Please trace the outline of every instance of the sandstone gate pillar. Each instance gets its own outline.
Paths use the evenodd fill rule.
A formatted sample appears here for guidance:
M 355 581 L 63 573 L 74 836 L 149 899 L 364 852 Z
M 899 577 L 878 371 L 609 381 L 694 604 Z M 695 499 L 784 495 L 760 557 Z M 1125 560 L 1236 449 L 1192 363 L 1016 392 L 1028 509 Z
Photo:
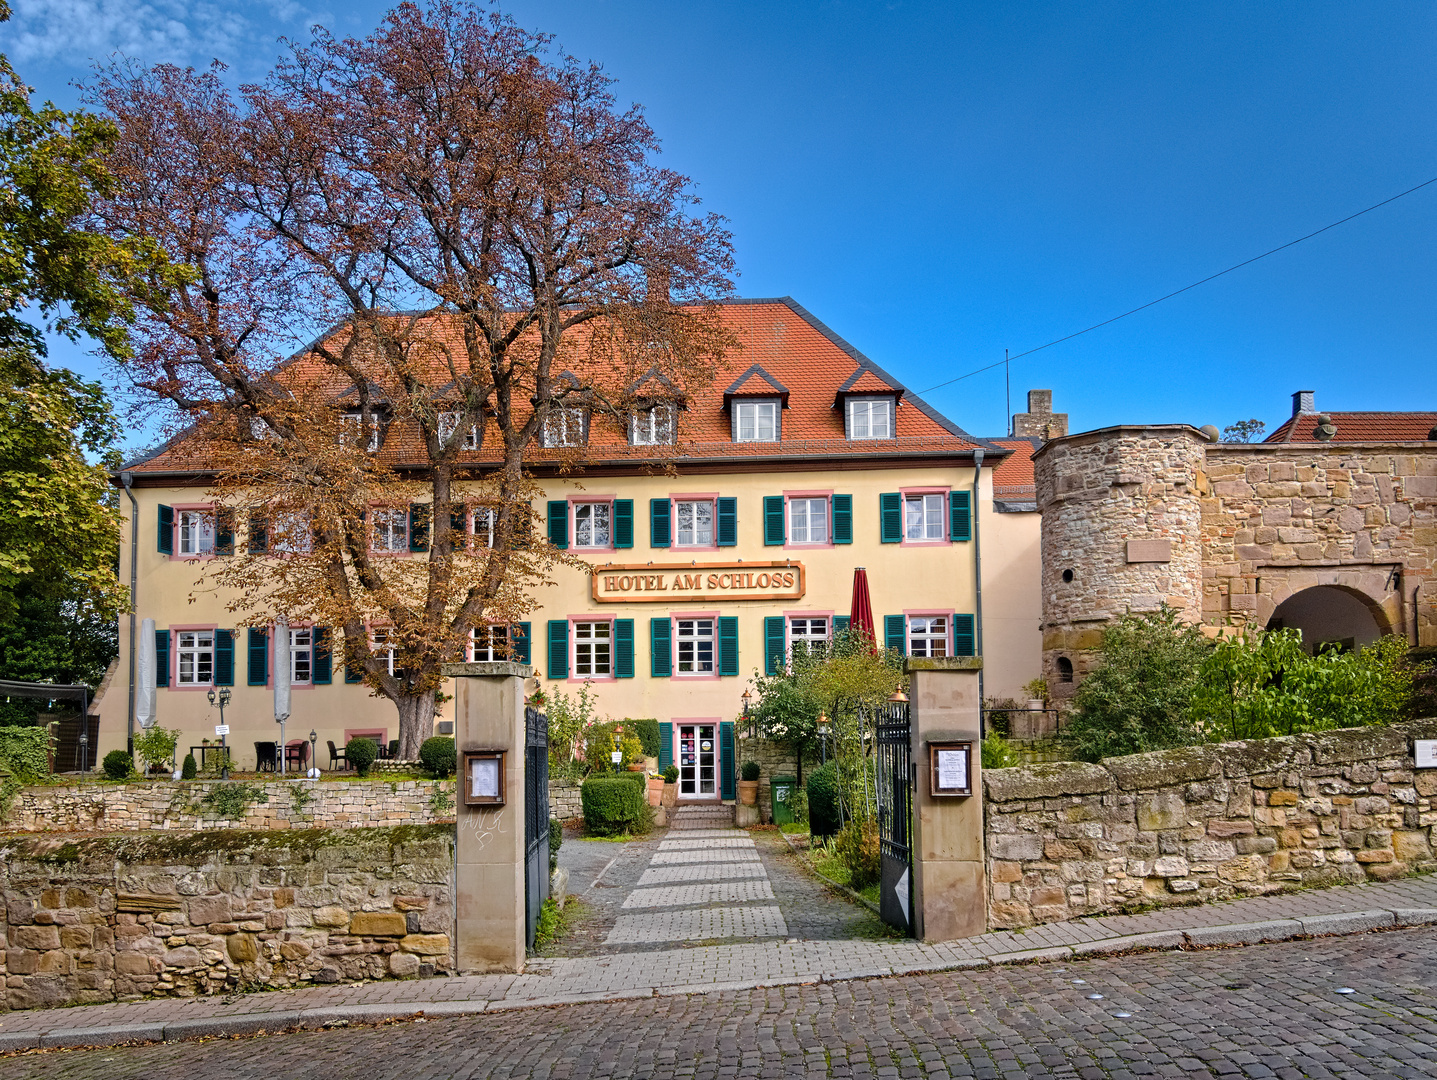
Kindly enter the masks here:
M 906 662 L 910 680 L 911 752 L 914 765 L 912 860 L 914 879 L 914 935 L 922 941 L 937 942 L 979 935 L 987 931 L 987 904 L 980 740 L 981 701 L 978 678 L 982 657 L 948 657 L 944 658 L 911 658 Z M 971 742 L 971 796 L 934 796 L 930 787 L 929 744 L 933 742 Z
M 460 973 L 522 972 L 526 956 L 525 838 L 526 773 L 525 764 L 526 737 L 524 680 L 533 674 L 532 666 L 510 662 L 479 662 L 444 665 L 444 674 L 454 680 L 456 729 L 455 735 L 460 767 L 456 790 L 456 865 L 455 870 L 456 934 L 455 951 L 457 968 Z M 465 751 L 504 751 L 504 804 L 500 806 L 466 805 Z

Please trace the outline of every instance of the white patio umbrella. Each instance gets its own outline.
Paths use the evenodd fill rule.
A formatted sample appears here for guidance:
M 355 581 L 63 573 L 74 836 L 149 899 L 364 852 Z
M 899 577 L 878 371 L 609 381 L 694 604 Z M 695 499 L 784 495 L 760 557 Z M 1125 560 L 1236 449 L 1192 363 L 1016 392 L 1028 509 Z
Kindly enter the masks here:
M 287 620 L 282 617 L 277 620 L 275 629 L 273 685 L 274 689 L 274 715 L 281 728 L 278 750 L 279 767 L 281 775 L 285 773 L 286 761 L 285 723 L 291 712 L 291 677 L 290 636 Z

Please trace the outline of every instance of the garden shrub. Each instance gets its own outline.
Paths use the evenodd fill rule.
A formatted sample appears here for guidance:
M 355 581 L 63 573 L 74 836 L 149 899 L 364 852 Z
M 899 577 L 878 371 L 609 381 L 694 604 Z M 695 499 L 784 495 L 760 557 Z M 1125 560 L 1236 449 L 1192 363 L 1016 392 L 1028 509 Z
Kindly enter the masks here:
M 374 740 L 367 738 L 359 737 L 351 740 L 346 746 L 346 761 L 354 766 L 359 777 L 367 777 L 368 770 L 378 756 L 378 746 Z
M 663 778 L 666 784 L 671 784 L 676 783 L 679 777 L 680 773 L 678 766 L 671 764 L 663 770 Z
M 835 834 L 839 827 L 839 785 L 837 767 L 832 761 L 808 775 L 807 784 L 807 800 L 811 834 L 818 836 L 830 836 Z
M 981 758 L 981 768 L 986 769 L 996 769 L 1012 767 L 1019 763 L 1019 757 L 1002 734 L 995 730 L 985 737 L 980 744 Z
M 34 725 L 0 727 L 0 768 L 23 780 L 36 780 L 50 772 L 49 751 L 51 741 L 48 728 Z
M 871 821 L 850 820 L 837 835 L 834 844 L 835 853 L 849 871 L 851 888 L 858 890 L 878 882 L 881 876 L 881 854 L 879 834 L 876 825 Z
M 657 719 L 649 718 L 625 721 L 625 731 L 633 731 L 640 742 L 643 757 L 658 757 L 661 747 L 660 727 Z
M 152 766 L 170 766 L 181 733 L 179 729 L 166 729 L 157 723 L 134 738 L 134 748 L 146 765 L 145 771 L 148 776 Z
M 563 841 L 563 828 L 561 822 L 557 819 L 551 818 L 549 824 L 549 865 L 551 873 L 557 868 L 559 852 Z
M 452 737 L 436 736 L 424 740 L 419 751 L 419 759 L 432 775 L 440 779 L 450 776 L 457 770 L 457 754 L 455 741 Z
M 634 772 L 626 771 L 617 775 L 620 778 L 626 780 L 634 784 L 642 792 L 647 792 L 647 775 L 644 771 Z
M 761 770 L 758 763 L 750 760 L 743 763 L 741 767 L 741 779 L 746 782 L 751 782 L 759 780 L 761 774 Z
M 192 780 L 196 779 L 198 770 L 196 760 L 192 753 L 187 753 L 183 761 L 181 775 L 183 780 Z
M 103 759 L 102 768 L 107 778 L 116 781 L 127 779 L 133 770 L 133 761 L 129 753 L 124 750 L 116 749 L 107 753 Z
M 581 800 L 586 828 L 594 835 L 606 836 L 645 831 L 652 820 L 651 809 L 647 804 L 642 787 L 630 782 L 627 776 L 611 777 L 599 776 L 586 779 L 581 786 Z M 642 773 L 633 775 L 643 779 Z

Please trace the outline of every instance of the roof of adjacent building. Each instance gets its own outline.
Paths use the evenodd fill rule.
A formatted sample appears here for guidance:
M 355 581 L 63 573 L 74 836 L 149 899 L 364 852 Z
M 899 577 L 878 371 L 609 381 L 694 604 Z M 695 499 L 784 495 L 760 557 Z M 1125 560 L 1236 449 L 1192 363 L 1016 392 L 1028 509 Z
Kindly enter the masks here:
M 1263 441 L 1269 443 L 1303 443 L 1328 441 L 1345 442 L 1428 441 L 1437 423 L 1437 412 L 1357 412 L 1303 413 L 1288 419 Z M 1333 440 L 1319 440 L 1316 433 L 1319 415 L 1330 417 L 1337 430 Z
M 993 496 L 995 503 L 1006 504 L 1011 509 L 1036 509 L 1036 490 L 1032 455 L 1045 443 L 1042 438 L 1005 435 L 988 439 L 992 443 L 1010 452 L 995 468 L 993 476 Z
M 727 369 L 681 402 L 678 442 L 664 457 L 682 467 L 685 461 L 827 458 L 872 459 L 965 455 L 982 446 L 994 466 L 1025 441 L 1009 446 L 969 435 L 789 297 L 727 300 L 719 305 L 720 318 L 740 344 Z M 846 439 L 842 401 L 845 393 L 895 394 L 895 438 L 879 440 Z M 733 442 L 728 402 L 732 397 L 783 397 L 779 442 Z M 659 447 L 628 445 L 627 434 L 611 423 L 595 424 L 583 459 L 588 463 L 655 461 Z M 203 461 L 182 434 L 122 467 L 137 472 L 203 472 Z M 388 426 L 378 455 L 388 464 L 398 468 L 428 464 L 416 424 L 399 420 Z M 500 459 L 491 439 L 482 438 L 479 450 L 462 452 L 459 461 L 480 465 Z M 525 452 L 533 463 L 572 457 L 573 451 L 535 449 Z M 336 384 L 332 401 L 348 401 L 353 395 L 352 387 Z M 280 367 L 304 366 L 308 357 L 302 351 Z M 1025 472 L 1031 484 L 1031 464 Z

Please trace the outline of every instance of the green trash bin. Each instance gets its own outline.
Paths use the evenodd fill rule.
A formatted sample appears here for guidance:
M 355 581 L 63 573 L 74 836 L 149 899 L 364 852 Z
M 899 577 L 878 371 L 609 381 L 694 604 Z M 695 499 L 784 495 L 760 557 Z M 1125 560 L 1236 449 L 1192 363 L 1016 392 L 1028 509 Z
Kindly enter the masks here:
M 792 810 L 792 798 L 796 783 L 793 776 L 776 776 L 771 779 L 771 811 L 773 824 L 778 825 L 793 823 L 795 819 Z

